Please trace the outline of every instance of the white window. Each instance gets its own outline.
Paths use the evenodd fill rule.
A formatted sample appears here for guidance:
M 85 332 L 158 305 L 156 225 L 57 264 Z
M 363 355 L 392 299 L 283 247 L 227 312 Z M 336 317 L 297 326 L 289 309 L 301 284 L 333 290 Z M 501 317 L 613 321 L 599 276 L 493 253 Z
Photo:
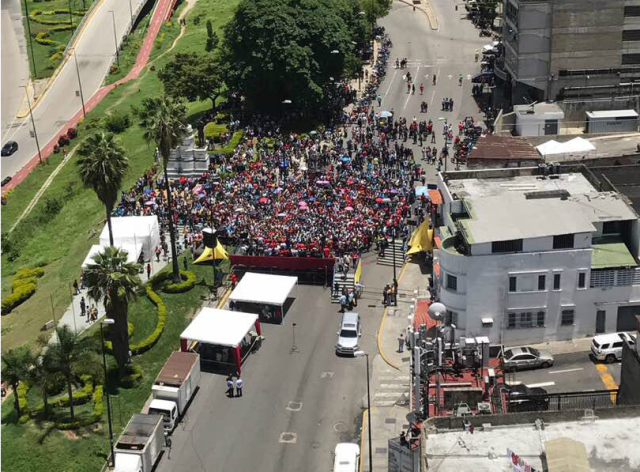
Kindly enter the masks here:
M 507 316 L 507 329 L 518 329 L 529 328 L 544 327 L 545 319 L 545 311 L 541 310 L 535 311 L 509 312 Z

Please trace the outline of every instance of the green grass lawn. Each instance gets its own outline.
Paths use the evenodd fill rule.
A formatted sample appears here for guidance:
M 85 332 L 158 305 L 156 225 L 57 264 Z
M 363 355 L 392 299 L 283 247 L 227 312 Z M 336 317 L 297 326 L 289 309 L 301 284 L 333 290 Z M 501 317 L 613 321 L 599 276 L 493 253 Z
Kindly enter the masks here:
M 26 37 L 31 77 L 39 79 L 50 77 L 63 60 L 61 55 L 72 36 L 76 27 L 82 20 L 84 11 L 88 10 L 92 4 L 93 0 L 32 0 L 26 0 L 29 12 L 29 25 L 25 14 L 25 4 L 21 1 L 25 27 L 25 35 L 28 36 L 30 27 L 33 52 L 29 44 L 30 37 Z M 38 34 L 47 36 L 43 40 L 52 44 L 42 44 L 36 41 Z M 71 26 L 75 28 L 62 31 L 51 29 L 57 26 Z M 33 75 L 33 62 L 35 62 L 36 73 Z M 43 21 L 57 24 L 43 24 L 37 20 Z M 69 6 L 74 14 L 69 16 Z
M 50 423 L 37 424 L 31 420 L 25 425 L 16 424 L 12 397 L 2 405 L 2 433 L 1 438 L 2 458 L 1 469 L 13 472 L 27 472 L 43 470 L 74 472 L 100 471 L 109 450 L 107 418 L 106 407 L 102 423 L 70 433 L 61 432 L 51 427 Z M 200 284 L 188 293 L 172 295 L 159 292 L 167 308 L 167 314 L 165 330 L 157 344 L 149 351 L 134 358 L 134 363 L 140 366 L 144 374 L 141 383 L 135 388 L 128 389 L 115 387 L 112 381 L 107 387 L 112 397 L 112 406 L 114 433 L 117 438 L 133 413 L 139 412 L 150 394 L 152 384 L 159 371 L 172 351 L 179 349 L 179 336 L 201 303 L 201 297 L 208 293 L 208 289 Z M 135 325 L 132 340 L 142 336 L 147 329 L 156 322 L 156 314 L 146 297 L 142 297 L 129 308 L 129 321 Z M 211 272 L 209 266 L 191 266 L 200 280 Z M 37 392 L 30 391 L 28 397 L 30 402 L 42 402 Z M 92 402 L 77 408 L 78 413 L 90 412 Z M 108 356 L 110 374 L 114 374 L 115 364 L 112 356 Z M 58 410 L 58 415 L 63 416 L 67 410 Z M 97 335 L 96 329 L 90 331 L 90 335 Z
M 115 72 L 109 74 L 105 79 L 104 83 L 108 85 L 117 81 L 126 76 L 134 65 L 139 52 L 144 40 L 151 17 L 151 10 L 139 23 L 135 31 L 129 34 L 122 43 L 119 56 L 120 65 Z

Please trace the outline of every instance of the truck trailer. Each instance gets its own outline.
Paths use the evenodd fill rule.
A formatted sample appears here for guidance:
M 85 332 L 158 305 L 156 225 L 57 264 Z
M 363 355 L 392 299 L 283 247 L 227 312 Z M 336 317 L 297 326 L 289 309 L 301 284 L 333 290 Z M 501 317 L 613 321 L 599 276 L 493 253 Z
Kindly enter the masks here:
M 115 459 L 115 465 L 114 472 L 150 472 L 153 468 L 161 453 L 165 442 L 163 426 L 163 419 L 161 415 L 134 414 L 114 447 Z
M 172 353 L 162 369 L 152 387 L 153 399 L 149 407 L 149 413 L 164 415 L 164 430 L 171 433 L 177 424 L 198 387 L 201 373 L 200 368 L 200 356 L 196 353 L 176 351 Z

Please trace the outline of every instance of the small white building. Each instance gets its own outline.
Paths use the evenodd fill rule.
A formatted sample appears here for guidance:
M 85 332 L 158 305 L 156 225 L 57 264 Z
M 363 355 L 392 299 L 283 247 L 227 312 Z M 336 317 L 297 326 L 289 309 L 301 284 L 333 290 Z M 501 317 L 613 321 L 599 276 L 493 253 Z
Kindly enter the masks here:
M 534 343 L 588 336 L 598 333 L 635 329 L 634 315 L 640 314 L 640 268 L 638 264 L 640 232 L 638 216 L 624 196 L 616 192 L 599 192 L 583 173 L 556 173 L 551 175 L 540 175 L 537 168 L 450 172 L 438 175 L 438 186 L 443 198 L 439 216 L 443 224 L 437 231 L 441 246 L 434 251 L 434 289 L 439 299 L 447 308 L 460 336 L 489 336 L 491 341 L 507 344 Z
M 565 115 L 562 109 L 556 103 L 537 103 L 529 105 L 518 105 L 514 106 L 514 113 L 516 117 L 515 135 L 519 136 L 534 136 L 555 135 L 559 134 L 560 127 Z
M 190 125 L 187 128 L 187 133 L 182 145 L 172 150 L 168 161 L 167 172 L 170 179 L 175 179 L 180 177 L 195 178 L 199 177 L 208 170 L 209 164 L 209 156 L 206 147 L 201 148 L 197 148 L 195 142 L 195 136 Z

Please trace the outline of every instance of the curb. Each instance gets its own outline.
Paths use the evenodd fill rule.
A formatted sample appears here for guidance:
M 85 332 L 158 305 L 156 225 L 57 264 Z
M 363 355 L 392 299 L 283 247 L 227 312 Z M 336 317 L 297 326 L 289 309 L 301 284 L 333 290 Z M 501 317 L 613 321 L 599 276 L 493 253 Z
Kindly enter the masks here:
M 437 17 L 433 11 L 432 7 L 429 0 L 425 0 L 425 7 L 422 7 L 422 5 L 415 5 L 409 1 L 405 0 L 401 0 L 399 1 L 405 4 L 414 7 L 418 10 L 422 11 L 427 17 L 429 21 L 432 30 L 438 30 L 439 27 Z
M 378 351 L 383 360 L 391 367 L 401 372 L 401 368 L 397 366 L 388 359 L 384 353 L 381 347 L 381 334 L 383 330 L 384 325 L 387 316 L 388 308 L 385 307 L 380 325 L 377 336 L 377 345 Z M 401 280 L 403 275 L 404 274 L 408 264 L 409 263 L 405 262 L 398 278 L 398 285 Z
M 360 451 L 360 455 L 359 472 L 363 472 L 364 464 L 364 459 L 363 461 L 364 453 L 363 454 L 364 448 L 365 434 L 364 434 L 367 423 L 367 419 L 369 412 L 368 408 L 363 412 L 362 419 L 361 430 Z M 369 455 L 371 452 L 369 450 Z

